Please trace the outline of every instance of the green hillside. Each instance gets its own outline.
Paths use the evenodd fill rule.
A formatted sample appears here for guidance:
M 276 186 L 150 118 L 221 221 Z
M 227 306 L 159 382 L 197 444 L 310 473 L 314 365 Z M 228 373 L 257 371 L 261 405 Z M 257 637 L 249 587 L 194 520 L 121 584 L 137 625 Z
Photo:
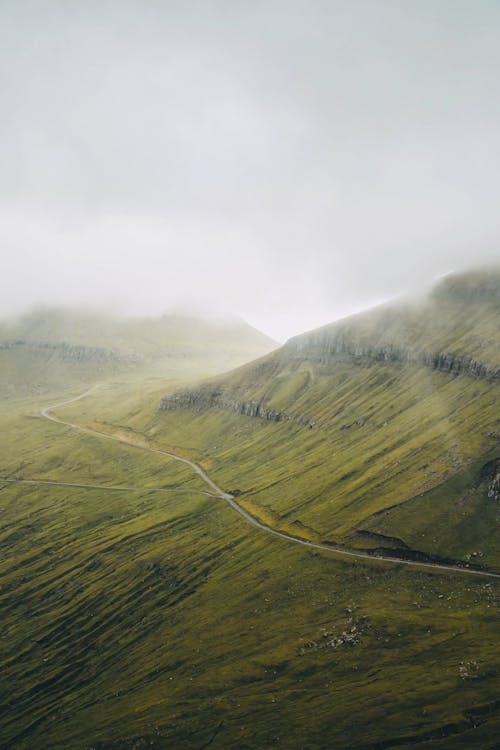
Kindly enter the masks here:
M 500 570 L 500 547 L 497 540 L 499 507 L 495 497 L 500 468 L 500 273 L 445 279 L 424 302 L 389 305 L 292 339 L 282 349 L 229 375 L 194 388 L 175 392 L 164 398 L 154 427 L 167 439 L 193 446 L 196 455 L 207 460 L 224 487 L 238 487 L 240 503 L 248 502 L 257 511 L 276 513 L 283 525 L 298 522 L 319 539 L 337 541 L 354 547 L 397 548 L 404 557 L 414 552 L 441 558 L 479 562 Z
M 82 431 L 44 418 L 39 409 L 83 392 L 75 379 L 48 398 L 19 395 L 4 400 L 0 437 L 0 610 L 0 746 L 14 750 L 203 750 L 304 750 L 497 750 L 500 731 L 499 579 L 469 572 L 500 572 L 498 465 L 500 457 L 499 362 L 499 277 L 493 273 L 446 280 L 425 303 L 385 307 L 291 340 L 284 347 L 234 372 L 179 389 L 180 371 L 162 378 L 111 378 L 79 400 L 54 408 L 52 414 L 101 434 Z M 254 518 L 286 535 L 280 538 L 250 524 L 187 465 L 149 448 L 194 460 Z M 334 543 L 349 550 L 394 556 L 395 562 L 344 556 L 327 549 L 302 546 L 297 539 Z M 411 567 L 398 560 L 437 560 L 442 568 Z
M 18 319 L 0 323 L 0 385 L 7 396 L 18 394 L 25 395 L 63 389 L 68 385 L 77 385 L 121 376 L 138 381 L 152 375 L 165 378 L 198 376 L 225 371 L 270 351 L 276 346 L 275 342 L 241 320 L 223 321 L 211 321 L 185 316 L 166 315 L 159 318 L 121 318 L 108 314 L 74 309 L 40 308 Z

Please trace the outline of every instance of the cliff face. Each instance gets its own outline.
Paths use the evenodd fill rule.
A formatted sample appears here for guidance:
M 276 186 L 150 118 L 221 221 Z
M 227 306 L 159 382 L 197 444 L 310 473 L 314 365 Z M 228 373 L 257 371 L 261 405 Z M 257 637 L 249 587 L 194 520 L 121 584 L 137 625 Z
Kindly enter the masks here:
M 289 341 L 284 348 L 288 355 L 294 358 L 303 358 L 327 365 L 342 359 L 351 359 L 392 363 L 401 365 L 412 364 L 426 367 L 453 375 L 466 375 L 491 379 L 500 379 L 500 368 L 478 360 L 471 356 L 449 352 L 439 352 L 420 351 L 391 344 L 380 346 L 365 344 L 348 337 L 340 330 L 338 334 L 327 332 L 306 334 Z
M 310 428 L 314 427 L 314 423 L 304 415 L 292 414 L 266 407 L 263 402 L 255 400 L 241 400 L 234 394 L 221 388 L 206 387 L 198 389 L 181 391 L 166 397 L 160 402 L 159 409 L 163 411 L 171 411 L 182 408 L 188 408 L 198 412 L 210 408 L 217 408 L 236 413 L 241 415 L 263 419 L 268 421 L 277 422 L 291 421 Z
M 483 466 L 481 474 L 481 478 L 487 480 L 487 491 L 488 497 L 497 501 L 500 501 L 500 459 L 494 459 Z

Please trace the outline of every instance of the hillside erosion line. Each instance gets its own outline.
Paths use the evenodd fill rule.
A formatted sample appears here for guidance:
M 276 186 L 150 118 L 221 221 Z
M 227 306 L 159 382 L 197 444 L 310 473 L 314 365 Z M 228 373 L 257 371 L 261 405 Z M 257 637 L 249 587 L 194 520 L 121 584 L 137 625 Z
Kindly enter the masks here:
M 386 562 L 414 567 L 418 569 L 429 569 L 451 573 L 480 576 L 498 579 L 500 574 L 443 563 L 419 562 L 386 555 L 375 555 L 321 542 L 311 542 L 276 529 L 260 521 L 245 510 L 237 503 L 234 496 L 221 489 L 202 467 L 193 461 L 177 454 L 137 443 L 131 440 L 94 429 L 75 423 L 64 420 L 51 413 L 56 409 L 83 399 L 99 387 L 96 385 L 77 396 L 40 409 L 40 416 L 57 424 L 63 425 L 84 433 L 115 441 L 137 449 L 166 456 L 172 459 L 189 466 L 214 491 L 215 496 L 223 500 L 249 523 L 253 526 L 270 534 L 300 545 L 338 555 L 375 562 Z

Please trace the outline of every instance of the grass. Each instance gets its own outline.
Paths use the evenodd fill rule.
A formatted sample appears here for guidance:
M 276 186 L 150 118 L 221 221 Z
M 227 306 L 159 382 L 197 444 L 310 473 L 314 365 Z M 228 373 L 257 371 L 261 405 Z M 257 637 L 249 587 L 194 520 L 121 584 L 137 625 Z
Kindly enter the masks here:
M 313 365 L 315 381 L 294 403 L 297 410 L 311 415 L 317 425 L 310 430 L 292 422 L 268 422 L 215 409 L 195 412 L 186 409 L 136 416 L 135 424 L 157 444 L 181 445 L 190 450 L 193 457 L 209 469 L 220 486 L 240 491 L 239 501 L 249 501 L 280 516 L 287 523 L 300 522 L 324 539 L 365 547 L 368 537 L 357 534 L 362 529 L 401 539 L 405 544 L 430 554 L 464 560 L 475 551 L 483 551 L 482 563 L 500 569 L 499 549 L 496 540 L 499 511 L 498 504 L 487 496 L 487 483 L 478 481 L 482 465 L 500 453 L 497 435 L 498 427 L 499 384 L 463 376 L 456 378 L 411 367 L 395 369 L 385 366 L 356 368 L 347 384 L 343 384 L 343 370 L 332 375 Z M 404 512 L 391 510 L 395 507 L 412 509 L 412 523 Z M 283 379 L 283 389 L 288 389 L 287 377 Z M 362 417 L 362 427 L 355 424 Z
M 453 576 L 411 571 L 380 563 L 343 562 L 325 553 L 307 551 L 249 526 L 221 501 L 184 492 L 187 487 L 198 488 L 197 479 L 179 464 L 34 418 L 35 403 L 26 406 L 26 417 L 12 409 L 7 432 L 16 444 L 4 447 L 2 472 L 25 463 L 23 474 L 78 479 L 97 477 L 105 483 L 179 487 L 179 494 L 126 493 L 46 487 L 8 486 L 1 490 L 2 519 L 2 697 L 1 746 L 23 750 L 30 748 L 201 748 L 210 741 L 217 748 L 328 748 L 423 747 L 433 736 L 433 748 L 493 748 L 500 721 L 494 706 L 498 689 L 497 585 Z M 125 388 L 122 401 L 105 389 L 63 410 L 84 420 L 107 402 L 107 417 L 123 423 L 123 411 L 137 398 Z M 191 421 L 191 453 L 201 452 L 196 421 Z M 465 679 L 460 676 L 461 663 L 477 662 L 477 674 Z M 248 418 L 249 433 L 273 427 Z M 354 643 L 332 644 L 356 627 Z M 133 429 L 145 414 L 139 409 L 130 420 Z M 156 398 L 156 385 L 144 403 Z M 151 439 L 161 443 L 161 431 Z
M 175 461 L 40 419 L 40 399 L 17 392 L 4 401 L 0 437 L 0 476 L 144 488 L 130 492 L 38 485 L 0 484 L 0 607 L 0 747 L 12 750 L 203 750 L 267 750 L 271 748 L 331 750 L 497 750 L 500 731 L 499 690 L 498 582 L 454 573 L 423 571 L 381 561 L 350 560 L 297 545 L 253 527 L 221 500 L 200 494 L 206 487 L 189 468 Z M 464 376 L 454 378 L 413 365 L 341 361 L 335 367 L 279 354 L 230 375 L 222 381 L 249 399 L 262 398 L 274 408 L 313 419 L 313 430 L 292 421 L 270 422 L 216 409 L 157 412 L 162 395 L 177 388 L 185 373 L 171 371 L 168 382 L 152 372 L 142 381 L 120 374 L 84 399 L 59 410 L 61 416 L 192 458 L 207 469 L 221 488 L 238 494 L 238 502 L 263 521 L 298 536 L 335 541 L 360 548 L 405 545 L 428 554 L 482 564 L 499 571 L 498 503 L 487 497 L 482 465 L 499 454 L 498 382 Z M 80 383 L 69 377 L 64 394 L 54 390 L 43 397 L 43 405 L 78 394 Z M 492 342 L 495 334 L 490 320 L 485 328 Z M 160 486 L 170 490 L 164 494 L 149 491 Z M 493 363 L 494 347 L 484 350 Z

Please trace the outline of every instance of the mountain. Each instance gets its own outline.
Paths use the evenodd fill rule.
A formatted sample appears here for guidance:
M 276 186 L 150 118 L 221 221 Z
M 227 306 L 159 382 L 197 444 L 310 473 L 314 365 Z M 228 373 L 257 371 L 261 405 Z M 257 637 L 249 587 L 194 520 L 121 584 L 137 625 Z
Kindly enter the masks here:
M 122 374 L 144 377 L 145 372 L 167 377 L 196 373 L 200 375 L 227 370 L 275 348 L 276 343 L 241 320 L 223 321 L 209 321 L 186 316 L 174 315 L 157 318 L 119 318 L 104 313 L 58 308 L 41 308 L 13 321 L 6 321 L 0 324 L 0 347 L 1 383 L 6 391 L 34 393 L 53 388 L 62 388 L 71 383 L 84 383 Z
M 217 451 L 209 450 L 211 463 L 227 486 L 237 486 L 239 503 L 261 518 L 272 513 L 278 527 L 294 525 L 312 538 L 380 552 L 389 549 L 403 558 L 474 561 L 500 569 L 500 547 L 497 536 L 500 467 L 500 271 L 494 269 L 444 278 L 424 300 L 388 304 L 296 337 L 271 354 L 228 375 L 168 395 L 160 402 L 160 423 L 166 436 L 175 436 L 177 425 L 185 422 L 187 413 L 200 451 L 216 443 Z
M 499 540 L 500 493 L 499 275 L 494 271 L 445 278 L 425 300 L 390 304 L 292 339 L 285 346 L 231 372 L 186 386 L 207 363 L 217 366 L 219 351 L 186 359 L 184 387 L 179 389 L 182 357 L 157 361 L 162 377 L 150 378 L 157 337 L 133 348 L 125 331 L 123 344 L 94 324 L 71 333 L 48 323 L 31 326 L 30 340 L 144 355 L 146 366 L 131 365 L 133 377 L 117 362 L 119 378 L 101 377 L 97 388 L 86 385 L 99 369 L 76 356 L 58 394 L 51 374 L 51 393 L 6 400 L 0 413 L 0 668 L 0 747 L 12 750 L 234 750 L 427 750 L 497 750 L 500 733 Z M 32 375 L 33 360 L 27 362 L 26 384 Z

